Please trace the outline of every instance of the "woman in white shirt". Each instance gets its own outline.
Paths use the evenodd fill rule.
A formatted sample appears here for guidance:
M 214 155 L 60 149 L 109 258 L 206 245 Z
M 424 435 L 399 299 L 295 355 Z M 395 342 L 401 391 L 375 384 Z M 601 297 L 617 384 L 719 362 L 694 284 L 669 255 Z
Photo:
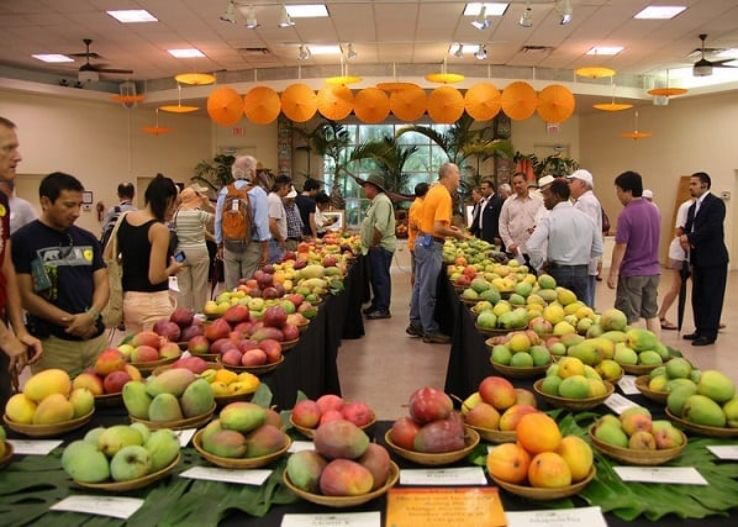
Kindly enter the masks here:
M 666 315 L 679 293 L 682 284 L 681 271 L 686 260 L 686 254 L 679 242 L 679 238 L 684 232 L 689 208 L 692 204 L 694 200 L 690 199 L 680 205 L 677 214 L 675 226 L 675 236 L 670 244 L 668 254 L 668 263 L 666 267 L 671 275 L 671 279 L 669 289 L 664 296 L 659 314 L 660 322 L 662 330 L 676 330 L 677 326 L 666 319 Z

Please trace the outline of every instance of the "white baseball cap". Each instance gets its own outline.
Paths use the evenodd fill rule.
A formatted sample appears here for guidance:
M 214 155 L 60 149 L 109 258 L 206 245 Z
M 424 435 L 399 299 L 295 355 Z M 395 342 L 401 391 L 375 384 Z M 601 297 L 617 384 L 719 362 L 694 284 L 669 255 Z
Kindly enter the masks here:
M 654 196 L 653 191 L 649 189 L 644 189 L 642 193 L 642 197 L 647 199 L 651 199 L 652 200 Z
M 538 187 L 540 190 L 554 182 L 556 178 L 551 175 L 547 175 L 542 177 L 538 180 Z
M 287 199 L 292 199 L 296 198 L 297 194 L 297 193 L 293 185 L 290 188 L 290 192 L 284 197 Z
M 567 179 L 578 179 L 587 183 L 590 187 L 594 188 L 593 175 L 588 171 L 583 169 L 579 169 L 567 176 Z

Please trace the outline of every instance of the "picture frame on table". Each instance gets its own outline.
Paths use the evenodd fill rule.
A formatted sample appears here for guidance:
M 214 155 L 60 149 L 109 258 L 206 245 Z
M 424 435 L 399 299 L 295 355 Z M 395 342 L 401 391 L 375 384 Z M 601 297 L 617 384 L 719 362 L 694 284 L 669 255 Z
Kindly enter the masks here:
M 323 217 L 326 219 L 326 224 L 325 229 L 328 231 L 339 232 L 344 230 L 345 226 L 345 211 L 341 210 L 337 211 L 330 211 L 322 212 Z

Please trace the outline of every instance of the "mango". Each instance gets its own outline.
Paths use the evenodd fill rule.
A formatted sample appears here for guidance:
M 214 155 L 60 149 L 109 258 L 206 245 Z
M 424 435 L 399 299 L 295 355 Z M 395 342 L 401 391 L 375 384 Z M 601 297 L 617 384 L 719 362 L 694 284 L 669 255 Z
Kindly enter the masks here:
M 616 344 L 625 344 L 627 340 L 627 334 L 623 331 L 607 331 L 601 335 L 601 337 L 609 340 Z
M 520 420 L 516 429 L 518 442 L 524 448 L 531 454 L 535 454 L 547 451 L 554 451 L 559 447 L 561 440 L 561 435 L 558 426 L 554 420 L 546 414 L 541 412 L 535 412 L 523 416 Z
M 146 424 L 139 422 L 133 422 L 129 427 L 137 431 L 141 434 L 142 440 L 142 445 L 145 445 L 151 435 L 151 431 Z
M 151 458 L 149 453 L 144 447 L 137 445 L 124 447 L 114 455 L 110 465 L 110 472 L 113 480 L 118 481 L 128 481 L 143 477 L 151 471 Z
M 92 443 L 97 448 L 98 443 L 99 439 L 102 434 L 106 429 L 103 427 L 97 427 L 87 432 L 82 440 Z
M 493 430 L 499 427 L 500 414 L 493 406 L 483 402 L 478 402 L 472 409 L 467 411 L 464 419 L 467 424 L 480 428 Z
M 590 389 L 588 380 L 582 375 L 573 375 L 575 376 L 568 377 L 562 380 L 558 387 L 559 389 L 559 396 L 572 399 L 584 399 L 589 397 Z
M 689 397 L 686 401 L 683 408 L 683 417 L 696 424 L 705 426 L 724 427 L 726 424 L 726 417 L 721 407 L 714 401 L 706 396 L 697 394 Z
M 559 455 L 553 452 L 544 452 L 535 456 L 531 461 L 528 471 L 528 479 L 531 485 L 535 487 L 546 488 L 559 488 L 571 485 L 572 477 L 571 471 L 565 460 Z
M 93 410 L 94 406 L 94 396 L 87 388 L 80 388 L 72 391 L 69 400 L 73 407 L 74 411 L 74 418 L 85 416 Z
M 382 446 L 375 443 L 370 443 L 364 455 L 356 461 L 372 474 L 374 483 L 371 490 L 375 490 L 383 486 L 386 482 L 388 478 L 390 469 L 390 457 L 386 449 Z
M 658 342 L 656 335 L 652 331 L 635 328 L 626 332 L 626 341 L 628 346 L 637 352 L 640 352 L 650 350 L 654 350 Z
M 605 443 L 622 448 L 628 448 L 628 437 L 619 425 L 607 423 L 606 424 L 602 424 L 596 427 L 595 432 L 595 437 Z
M 222 431 L 222 427 L 219 418 L 212 421 L 203 429 L 202 438 L 203 443 L 213 435 L 218 432 Z
M 453 413 L 449 418 L 432 422 L 423 426 L 416 436 L 414 442 L 414 449 L 419 452 L 430 453 L 434 453 L 449 452 L 462 449 L 465 445 L 463 424 L 457 413 Z
M 180 444 L 176 435 L 170 429 L 162 429 L 152 432 L 144 444 L 145 448 L 149 452 L 151 461 L 151 472 L 157 471 L 169 465 L 178 455 L 180 448 Z
M 126 425 L 116 425 L 106 429 L 99 437 L 97 446 L 103 453 L 109 457 L 113 456 L 124 447 L 129 446 L 139 446 L 143 445 L 143 437 L 139 431 Z
M 74 416 L 74 406 L 69 402 L 65 396 L 59 393 L 53 393 L 40 402 L 33 417 L 33 424 L 42 424 L 46 425 L 51 424 L 61 423 L 72 420 Z
M 346 459 L 335 459 L 329 463 L 322 471 L 320 479 L 320 487 L 322 494 L 329 496 L 355 496 L 368 493 L 373 488 L 373 478 L 371 472 L 357 462 Z
M 697 389 L 696 385 L 688 386 L 690 385 L 684 385 L 682 386 L 678 386 L 671 390 L 667 398 L 667 406 L 671 413 L 678 417 L 682 417 L 684 406 L 688 398 L 697 393 Z
M 203 438 L 203 447 L 206 451 L 218 456 L 228 458 L 243 458 L 247 451 L 247 447 L 246 440 L 243 435 L 238 432 L 230 430 L 222 430 L 213 434 Z
M 213 391 L 205 379 L 198 379 L 191 383 L 185 390 L 181 398 L 181 405 L 182 411 L 185 417 L 192 417 L 204 414 L 210 410 L 215 403 Z
M 23 394 L 32 401 L 39 403 L 48 396 L 52 394 L 60 394 L 66 398 L 70 395 L 72 387 L 72 382 L 69 376 L 64 370 L 58 369 L 48 369 L 40 372 L 32 376 L 26 383 L 23 388 Z
M 6 405 L 5 412 L 7 416 L 11 421 L 24 424 L 29 424 L 33 422 L 33 418 L 37 407 L 36 403 L 22 393 L 19 393 L 12 396 L 8 401 Z
M 664 363 L 661 357 L 656 351 L 651 350 L 647 350 L 639 353 L 638 358 L 640 364 L 645 365 L 655 365 Z
M 147 392 L 151 397 L 155 397 L 160 394 L 164 393 L 173 395 L 175 397 L 180 397 L 186 389 L 198 377 L 191 371 L 184 368 L 173 368 L 165 371 L 156 376 L 149 377 L 147 381 L 146 388 Z
M 287 436 L 279 429 L 269 424 L 265 424 L 252 432 L 246 438 L 246 442 L 247 448 L 246 457 L 252 458 L 265 456 L 276 452 L 285 447 L 287 443 Z
M 653 421 L 653 435 L 658 449 L 665 449 L 679 447 L 683 442 L 683 436 L 669 421 L 661 420 Z
M 734 397 L 736 392 L 735 385 L 732 380 L 719 371 L 713 370 L 704 370 L 697 386 L 697 393 L 708 397 L 718 403 L 724 403 L 730 400 Z
M 288 460 L 286 469 L 292 483 L 297 487 L 308 492 L 317 493 L 320 487 L 320 478 L 323 470 L 327 464 L 327 461 L 321 457 L 318 453 L 312 450 L 304 450 L 291 455 Z
M 352 459 L 356 459 L 362 456 L 365 452 L 369 444 L 369 438 L 362 430 L 352 423 L 342 419 L 325 423 L 316 430 L 314 437 L 314 442 L 317 452 L 329 460 L 339 458 Z
M 130 381 L 124 385 L 122 392 L 123 401 L 127 411 L 134 418 L 149 420 L 149 408 L 153 399 L 146 393 L 146 385 L 140 381 Z
M 235 402 L 229 404 L 220 411 L 220 422 L 223 429 L 246 433 L 251 431 L 264 424 L 266 417 L 265 409 L 253 403 L 245 402 Z
M 496 478 L 511 483 L 520 483 L 526 479 L 530 462 L 530 455 L 519 445 L 515 443 L 506 443 L 493 448 L 487 457 L 486 465 L 488 472 Z
M 622 343 L 617 343 L 614 356 L 614 360 L 620 364 L 627 365 L 634 365 L 638 363 L 638 354 L 632 349 L 628 347 Z
M 635 450 L 656 450 L 656 444 L 655 437 L 650 432 L 639 430 L 634 433 L 630 436 L 629 441 L 628 448 Z
M 183 419 L 181 408 L 178 400 L 174 395 L 167 393 L 162 393 L 154 397 L 149 408 L 149 420 L 161 422 L 179 420 Z
M 606 332 L 613 331 L 624 331 L 627 324 L 627 320 L 626 316 L 622 311 L 615 309 L 608 309 L 601 314 L 599 323 Z
M 723 410 L 727 420 L 727 426 L 733 428 L 738 428 L 738 398 L 729 401 L 723 406 Z
M 110 477 L 110 473 L 108 461 L 104 454 L 97 449 L 96 445 L 89 441 L 83 440 L 79 440 L 73 442 L 66 447 L 62 455 L 62 466 L 66 473 L 73 479 L 77 481 L 89 483 L 97 483 L 105 481 Z
M 588 443 L 582 439 L 576 436 L 571 435 L 563 438 L 560 443 L 556 453 L 562 457 L 569 467 L 573 482 L 582 481 L 589 473 L 593 463 L 593 453 Z

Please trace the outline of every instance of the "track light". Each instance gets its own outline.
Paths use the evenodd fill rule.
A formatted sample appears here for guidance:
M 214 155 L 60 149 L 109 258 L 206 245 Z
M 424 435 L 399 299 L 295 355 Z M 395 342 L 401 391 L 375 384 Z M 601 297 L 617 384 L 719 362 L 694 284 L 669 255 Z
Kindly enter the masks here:
M 278 26 L 282 28 L 291 27 L 295 25 L 294 21 L 291 18 L 285 7 L 283 5 L 280 21 Z
M 572 20 L 573 16 L 573 11 L 570 0 L 557 0 L 556 7 L 557 10 L 560 15 L 560 25 L 565 25 L 569 24 Z
M 256 15 L 254 6 L 250 6 L 246 7 L 241 7 L 240 9 L 242 13 L 245 17 L 245 27 L 248 29 L 255 29 L 259 27 L 259 24 Z
M 454 56 L 458 58 L 463 58 L 463 44 L 458 44 L 458 48 L 457 49 L 454 53 Z
M 529 0 L 526 3 L 526 9 L 521 15 L 518 23 L 521 27 L 528 28 L 532 27 L 533 23 L 532 14 L 532 10 Z
M 358 54 L 353 48 L 353 44 L 349 43 L 347 47 L 346 58 L 349 60 L 356 58 Z
M 470 24 L 479 30 L 485 30 L 490 27 L 491 23 L 489 19 L 487 18 L 486 13 L 486 6 L 483 5 L 478 16 Z
M 301 45 L 300 44 L 299 49 L 298 59 L 302 61 L 308 60 L 311 56 L 310 48 L 306 45 Z
M 486 45 L 484 44 L 480 44 L 477 51 L 474 54 L 475 58 L 479 60 L 486 60 L 487 58 L 487 54 Z
M 220 20 L 226 22 L 234 24 L 236 23 L 235 9 L 235 5 L 233 1 L 234 0 L 230 0 L 228 3 L 224 12 L 220 17 Z

